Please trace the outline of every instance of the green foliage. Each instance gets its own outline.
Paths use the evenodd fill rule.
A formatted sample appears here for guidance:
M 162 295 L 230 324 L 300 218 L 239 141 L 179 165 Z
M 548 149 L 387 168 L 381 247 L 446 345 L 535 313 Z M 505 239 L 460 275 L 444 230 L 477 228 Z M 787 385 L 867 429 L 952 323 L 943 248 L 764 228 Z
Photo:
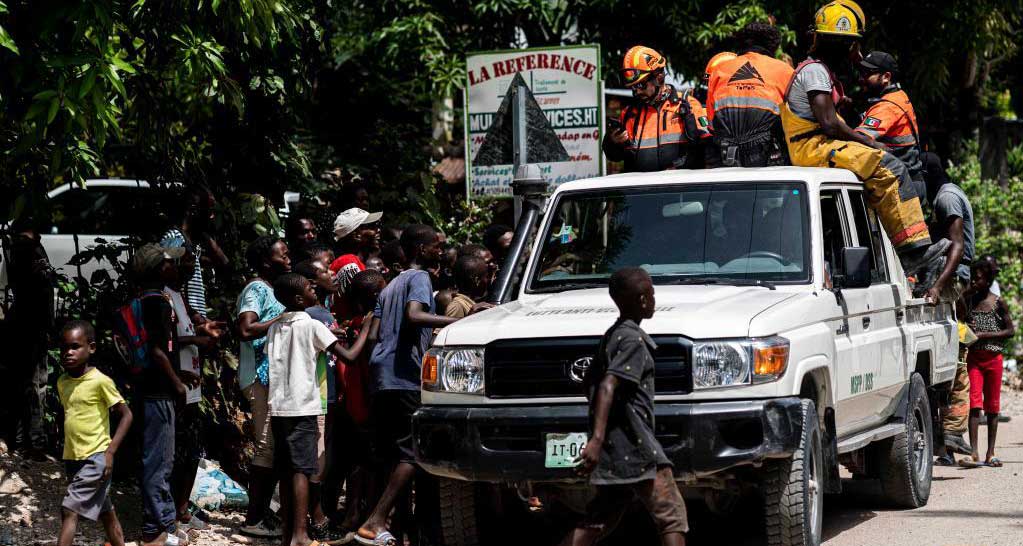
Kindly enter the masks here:
M 1011 176 L 1007 188 L 1003 188 L 995 181 L 981 179 L 979 161 L 976 154 L 976 146 L 973 142 L 970 148 L 972 152 L 950 170 L 950 175 L 963 189 L 969 197 L 974 213 L 976 236 L 976 254 L 978 258 L 987 255 L 995 256 L 1001 268 L 999 282 L 1003 296 L 1017 322 L 1023 309 L 1023 287 L 1019 281 L 1023 276 L 1023 256 L 1019 253 L 1023 245 L 1023 171 L 1018 163 L 1010 171 Z M 1023 331 L 1018 330 L 1013 342 L 1006 345 L 1009 354 L 1019 355 L 1023 336 Z M 1020 155 L 1020 149 L 1016 147 L 1016 156 Z

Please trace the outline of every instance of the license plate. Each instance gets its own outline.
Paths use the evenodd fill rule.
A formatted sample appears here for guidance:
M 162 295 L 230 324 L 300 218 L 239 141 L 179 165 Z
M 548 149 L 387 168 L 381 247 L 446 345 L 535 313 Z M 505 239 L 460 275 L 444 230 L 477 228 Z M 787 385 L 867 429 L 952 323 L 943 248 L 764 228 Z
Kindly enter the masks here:
M 576 459 L 587 442 L 587 433 L 546 433 L 546 443 L 545 468 L 569 468 L 577 465 Z

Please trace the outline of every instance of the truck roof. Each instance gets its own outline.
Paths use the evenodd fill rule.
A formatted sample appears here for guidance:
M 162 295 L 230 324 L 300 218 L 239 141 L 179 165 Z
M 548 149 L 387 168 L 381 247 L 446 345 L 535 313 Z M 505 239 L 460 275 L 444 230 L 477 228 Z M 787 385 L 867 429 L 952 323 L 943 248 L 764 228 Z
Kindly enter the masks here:
M 721 182 L 763 182 L 796 181 L 805 182 L 813 188 L 823 183 L 848 183 L 859 184 L 860 182 L 853 173 L 845 169 L 781 166 L 761 168 L 719 168 L 699 170 L 668 170 L 655 172 L 627 173 L 584 179 L 565 183 L 558 187 L 557 192 L 614 187 L 628 187 L 673 184 L 695 184 Z

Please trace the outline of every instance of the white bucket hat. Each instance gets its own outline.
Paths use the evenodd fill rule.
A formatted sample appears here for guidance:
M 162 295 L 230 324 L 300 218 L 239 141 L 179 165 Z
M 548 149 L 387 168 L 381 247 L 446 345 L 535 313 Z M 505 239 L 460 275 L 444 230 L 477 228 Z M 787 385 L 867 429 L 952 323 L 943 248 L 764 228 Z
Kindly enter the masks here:
M 382 216 L 382 212 L 375 212 L 371 213 L 359 208 L 351 208 L 339 214 L 335 219 L 333 229 L 336 240 L 340 240 L 354 231 L 361 225 L 373 223 L 379 221 Z

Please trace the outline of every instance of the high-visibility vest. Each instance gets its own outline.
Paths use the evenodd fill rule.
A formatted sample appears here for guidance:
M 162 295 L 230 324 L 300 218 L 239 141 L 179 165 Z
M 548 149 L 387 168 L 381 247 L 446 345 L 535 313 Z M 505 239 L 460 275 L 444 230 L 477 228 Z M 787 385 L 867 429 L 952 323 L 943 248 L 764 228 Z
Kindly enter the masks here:
M 923 165 L 920 156 L 920 147 L 918 125 L 914 109 L 907 94 L 897 84 L 887 88 L 879 98 L 870 99 L 871 104 L 859 126 L 855 130 L 885 145 L 887 150 L 905 163 L 914 176 L 922 172 Z
M 717 113 L 727 109 L 747 110 L 751 109 L 767 112 L 776 117 L 780 115 L 780 104 L 784 101 L 785 93 L 794 73 L 793 68 L 781 61 L 756 52 L 749 52 L 719 65 L 710 77 L 708 84 L 707 116 L 712 123 Z
M 687 153 L 686 146 L 710 137 L 709 124 L 703 106 L 688 90 L 681 92 L 669 86 L 668 97 L 655 107 L 648 104 L 634 104 L 623 109 L 619 120 L 631 138 L 622 148 L 626 171 L 656 171 L 684 166 Z M 614 153 L 609 150 L 610 145 L 604 145 L 610 159 L 616 160 Z

